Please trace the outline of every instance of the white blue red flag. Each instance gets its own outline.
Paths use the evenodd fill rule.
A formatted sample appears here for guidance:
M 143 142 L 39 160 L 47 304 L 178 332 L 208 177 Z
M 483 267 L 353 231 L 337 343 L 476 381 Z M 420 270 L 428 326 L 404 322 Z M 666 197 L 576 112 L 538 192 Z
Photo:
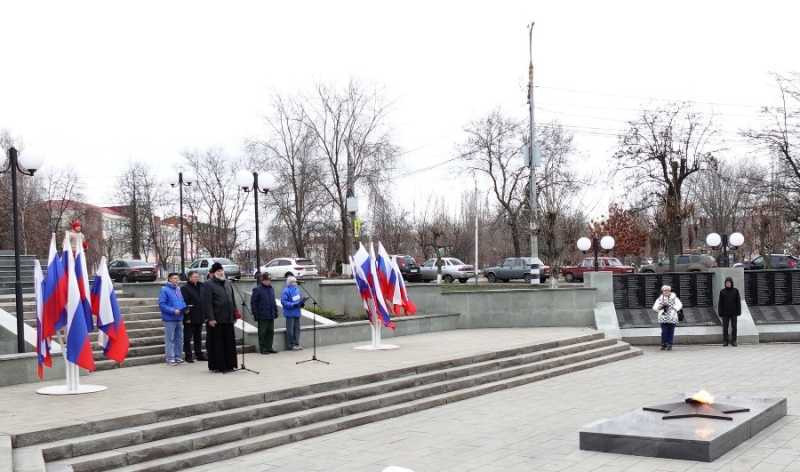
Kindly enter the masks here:
M 393 305 L 395 312 L 399 315 L 400 306 L 401 305 L 406 315 L 413 315 L 416 313 L 417 309 L 415 305 L 408 297 L 402 276 L 399 268 L 396 259 L 392 259 L 392 263 L 397 274 L 399 274 L 396 280 L 396 285 L 394 294 Z M 398 297 L 399 299 L 399 306 L 398 303 Z
M 78 282 L 76 275 L 75 260 L 72 254 L 71 245 L 67 236 L 63 246 L 63 253 L 67 255 L 67 299 L 66 310 L 67 314 L 66 337 L 66 356 L 68 361 L 90 371 L 94 371 L 94 360 L 91 345 L 89 340 L 85 314 L 83 310 Z
M 363 264 L 362 268 L 367 276 L 370 283 L 373 299 L 377 312 L 380 316 L 385 326 L 394 330 L 395 328 L 390 318 L 390 312 L 386 304 L 384 296 L 381 289 L 380 281 L 378 277 L 378 269 L 372 264 L 376 259 L 374 251 L 374 247 L 370 243 L 370 264 L 371 280 Z
M 34 259 L 34 282 L 37 322 L 37 346 L 38 364 L 37 373 L 40 379 L 43 379 L 43 366 L 52 367 L 52 361 L 50 353 L 50 338 L 43 337 L 43 301 L 45 286 L 44 278 L 39 261 Z
M 372 297 L 368 282 L 365 275 L 359 266 L 354 261 L 352 256 L 350 256 L 350 263 L 354 273 L 354 279 L 358 287 L 364 308 L 370 322 L 371 324 L 373 311 L 370 307 L 369 301 Z
M 45 288 L 43 293 L 42 326 L 42 338 L 51 339 L 54 334 L 66 325 L 67 321 L 66 310 L 65 311 L 67 296 L 67 279 L 62 261 L 59 257 L 56 246 L 55 234 L 53 232 L 51 239 L 47 272 L 45 280 Z
M 82 244 L 77 244 L 75 255 L 75 260 L 76 276 L 80 293 L 81 302 L 86 320 L 86 324 L 88 332 L 92 332 L 94 328 L 91 304 L 89 298 L 90 286 L 88 278 L 88 272 L 86 262 L 86 258 Z
M 92 313 L 97 317 L 98 337 L 98 343 L 104 350 L 104 355 L 108 358 L 120 363 L 124 361 L 129 350 L 130 342 L 122 317 L 111 279 L 107 268 L 105 255 L 100 261 L 99 270 L 95 277 L 91 290 L 91 299 Z
M 382 293 L 386 300 L 395 303 L 395 289 L 399 272 L 395 273 L 391 260 L 387 252 L 380 241 L 378 244 L 378 253 L 376 259 L 377 276 L 380 283 Z M 399 294 L 397 294 L 397 299 L 399 302 Z

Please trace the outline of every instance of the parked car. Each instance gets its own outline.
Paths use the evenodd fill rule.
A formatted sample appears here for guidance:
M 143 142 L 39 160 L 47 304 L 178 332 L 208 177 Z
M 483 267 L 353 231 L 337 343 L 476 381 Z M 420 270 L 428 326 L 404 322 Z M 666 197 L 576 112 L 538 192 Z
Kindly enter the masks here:
M 770 256 L 773 269 L 796 269 L 800 268 L 800 259 L 790 255 L 778 254 L 771 254 Z M 767 268 L 765 258 L 764 256 L 760 256 L 750 261 L 746 261 L 740 264 L 744 270 L 762 270 Z
M 544 264 L 539 258 L 523 257 L 513 257 L 505 259 L 501 265 L 486 268 L 482 271 L 490 283 L 494 283 L 499 280 L 505 282 L 514 279 L 523 279 L 526 283 L 530 283 L 531 279 L 530 271 L 532 264 L 539 264 L 539 278 L 541 283 L 545 283 L 550 275 L 550 267 Z
M 154 282 L 157 277 L 157 271 L 154 264 L 139 260 L 122 259 L 114 260 L 108 264 L 108 269 L 110 277 L 116 282 L 128 283 L 131 282 Z
M 468 265 L 456 258 L 446 257 L 441 259 L 442 263 L 442 280 L 446 283 L 451 283 L 456 279 L 461 283 L 466 283 L 469 278 L 477 276 L 475 269 L 472 265 Z M 426 261 L 421 268 L 421 281 L 428 282 L 437 279 L 437 273 L 438 269 L 436 263 L 438 259 L 434 258 Z
M 216 262 L 222 264 L 226 277 L 231 278 L 240 279 L 242 274 L 238 265 L 228 258 L 204 258 L 193 261 L 191 265 L 185 270 L 186 274 L 181 278 L 186 281 L 186 275 L 188 272 L 193 270 L 198 272 L 201 281 L 206 280 L 209 271 L 212 265 Z
M 573 282 L 577 280 L 583 280 L 585 272 L 590 272 L 594 271 L 595 261 L 594 257 L 585 257 L 578 266 L 564 267 L 560 270 L 566 282 Z M 618 274 L 630 274 L 637 273 L 637 268 L 633 266 L 625 266 L 619 259 L 612 257 L 598 257 L 598 271 L 610 272 Z
M 389 257 L 394 257 L 402 275 L 403 279 L 409 282 L 417 282 L 421 280 L 421 270 L 420 266 L 412 256 L 406 255 L 393 255 Z
M 260 268 L 260 273 L 270 273 L 271 277 L 276 278 L 287 278 L 291 276 L 297 277 L 316 276 L 318 275 L 317 267 L 312 260 L 305 258 L 282 257 L 274 259 L 269 262 Z
M 715 259 L 711 256 L 707 255 L 687 254 L 675 255 L 675 272 L 691 272 L 708 271 L 717 265 Z M 640 270 L 641 273 L 661 273 L 669 271 L 669 257 L 662 259 L 659 263 L 642 266 Z

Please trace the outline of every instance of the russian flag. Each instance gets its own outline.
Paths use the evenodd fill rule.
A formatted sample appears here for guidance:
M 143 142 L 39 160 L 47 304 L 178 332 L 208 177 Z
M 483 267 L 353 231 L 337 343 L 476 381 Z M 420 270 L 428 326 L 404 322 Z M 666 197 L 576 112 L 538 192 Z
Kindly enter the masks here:
M 45 287 L 44 277 L 38 260 L 34 260 L 34 283 L 37 319 L 37 343 L 38 365 L 37 372 L 41 381 L 43 378 L 43 366 L 52 367 L 52 361 L 50 353 L 50 339 L 43 336 L 43 299 Z
M 417 309 L 415 305 L 408 297 L 402 276 L 398 265 L 396 259 L 392 259 L 392 263 L 397 274 L 399 275 L 396 280 L 395 297 L 393 301 L 394 308 L 396 313 L 399 314 L 399 309 L 402 305 L 404 312 L 408 315 L 413 315 L 416 313 Z M 400 305 L 397 304 L 398 295 Z
M 129 349 L 130 343 L 113 287 L 113 283 L 108 272 L 105 255 L 100 260 L 100 269 L 95 278 L 94 283 L 91 288 L 91 297 L 92 313 L 97 317 L 98 337 L 98 344 L 104 348 L 104 355 L 108 358 L 120 363 L 124 362 Z
M 66 335 L 66 356 L 68 361 L 90 371 L 94 371 L 94 360 L 86 324 L 86 319 L 81 300 L 80 291 L 76 274 L 75 260 L 72 255 L 71 247 L 68 236 L 64 239 L 63 252 L 67 257 L 67 299 L 66 310 L 67 314 Z
M 77 248 L 75 254 L 75 267 L 77 280 L 80 294 L 80 298 L 86 320 L 87 331 L 89 332 L 93 331 L 94 327 L 92 312 L 92 307 L 88 296 L 90 292 L 90 286 L 88 278 L 88 273 L 85 254 L 82 244 L 77 244 Z
M 378 252 L 376 260 L 377 275 L 380 283 L 382 294 L 384 295 L 385 299 L 390 301 L 394 304 L 394 300 L 396 296 L 395 291 L 396 283 L 396 279 L 399 274 L 394 272 L 394 267 L 388 254 L 380 241 L 378 244 Z M 399 294 L 396 295 L 399 302 Z
M 42 337 L 49 339 L 59 330 L 65 326 L 67 322 L 67 318 L 65 309 L 67 296 L 67 279 L 64 268 L 57 252 L 56 245 L 55 234 L 53 233 L 51 237 L 51 241 L 48 262 L 48 267 L 45 282 L 45 286 L 43 294 L 42 325 Z
M 360 265 L 370 283 L 370 287 L 374 304 L 378 313 L 382 319 L 385 326 L 394 330 L 395 328 L 390 318 L 390 313 L 385 301 L 378 276 L 378 271 L 373 265 L 373 261 L 375 261 L 374 247 L 370 244 L 370 257 L 366 264 L 362 263 Z
M 370 307 L 368 300 L 372 298 L 369 284 L 365 275 L 361 269 L 354 261 L 352 256 L 349 256 L 350 263 L 353 268 L 354 274 L 354 279 L 358 287 L 362 302 L 369 320 L 371 324 L 373 311 Z

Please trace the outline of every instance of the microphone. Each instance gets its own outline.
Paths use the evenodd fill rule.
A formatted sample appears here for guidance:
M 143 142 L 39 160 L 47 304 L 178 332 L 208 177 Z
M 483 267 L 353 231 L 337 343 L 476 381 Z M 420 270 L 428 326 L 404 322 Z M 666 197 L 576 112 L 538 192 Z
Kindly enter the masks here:
M 303 285 L 305 282 L 297 280 L 298 281 L 296 281 L 298 285 Z
M 232 283 L 237 283 L 238 281 L 239 280 L 234 277 L 230 277 L 226 279 Z

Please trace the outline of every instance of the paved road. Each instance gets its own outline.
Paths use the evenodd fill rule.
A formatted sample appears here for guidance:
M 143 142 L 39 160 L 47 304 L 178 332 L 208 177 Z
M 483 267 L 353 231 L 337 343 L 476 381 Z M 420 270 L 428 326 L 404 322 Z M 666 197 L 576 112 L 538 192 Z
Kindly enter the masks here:
M 403 466 L 416 472 L 435 471 L 596 471 L 600 472 L 693 471 L 800 471 L 800 422 L 795 414 L 800 397 L 800 346 L 791 344 L 770 344 L 722 348 L 718 346 L 678 346 L 671 352 L 646 347 L 642 356 L 449 405 L 194 469 L 198 471 L 221 470 L 243 472 L 268 471 L 349 471 L 377 472 L 389 465 Z M 789 415 L 713 463 L 659 459 L 583 451 L 578 448 L 578 432 L 582 426 L 600 418 L 613 416 L 660 400 L 674 393 L 695 391 L 700 389 L 729 394 L 783 396 L 788 398 Z

